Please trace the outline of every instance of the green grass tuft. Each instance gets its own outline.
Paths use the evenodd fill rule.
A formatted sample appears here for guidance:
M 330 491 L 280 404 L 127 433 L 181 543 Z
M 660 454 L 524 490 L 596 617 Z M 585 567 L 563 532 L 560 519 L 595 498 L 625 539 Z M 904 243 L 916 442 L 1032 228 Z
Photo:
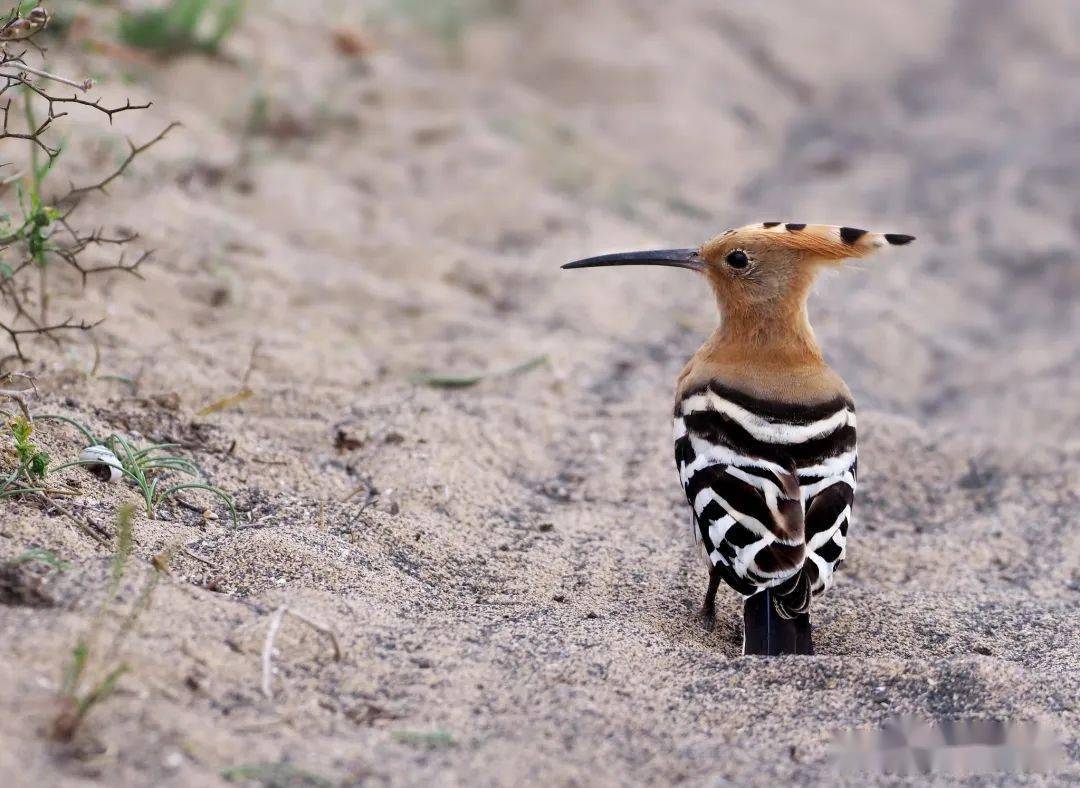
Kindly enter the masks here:
M 120 38 L 129 45 L 169 56 L 193 52 L 216 54 L 224 41 L 241 22 L 246 5 L 245 0 L 171 0 L 164 7 L 126 13 L 121 17 L 119 30 Z
M 460 55 L 468 27 L 478 20 L 512 13 L 516 8 L 516 0 L 384 0 L 380 10 L 384 15 L 404 18 L 420 29 L 439 40 L 450 53 Z
M 230 782 L 254 782 L 266 788 L 331 788 L 332 782 L 314 773 L 297 767 L 285 760 L 277 762 L 249 764 L 228 768 L 221 771 L 221 777 Z
M 41 548 L 30 548 L 14 558 L 7 562 L 7 566 L 17 566 L 28 563 L 37 562 L 45 564 L 59 571 L 65 571 L 70 568 L 69 564 L 61 559 L 54 553 L 48 550 Z
M 399 742 L 429 749 L 442 749 L 456 746 L 457 742 L 450 733 L 441 730 L 429 731 L 415 731 L 403 730 L 393 732 L 393 738 Z
M 545 354 L 533 358 L 523 363 L 507 368 L 484 372 L 471 373 L 458 375 L 437 373 L 417 373 L 411 376 L 411 382 L 436 388 L 452 389 L 469 388 L 491 378 L 506 377 L 512 377 L 535 369 L 548 363 L 548 358 Z
M 18 466 L 10 473 L 5 476 L 0 476 L 0 499 L 8 498 L 30 493 L 43 493 L 47 491 L 42 482 L 49 471 L 50 458 L 48 454 L 39 450 L 30 439 L 34 425 L 22 415 L 11 420 L 8 424 L 13 441 Z
M 20 416 L 10 422 L 10 428 L 13 438 L 20 468 L 28 480 L 32 481 L 42 479 L 47 475 L 50 458 L 48 454 L 38 450 L 35 444 L 31 442 L 30 437 L 33 431 L 33 424 L 24 417 Z
M 97 445 L 104 446 L 114 453 L 121 464 L 123 475 L 135 485 L 142 495 L 148 517 L 153 518 L 157 507 L 170 497 L 186 489 L 207 491 L 221 499 L 228 508 L 234 524 L 239 522 L 232 497 L 219 488 L 201 481 L 180 482 L 169 486 L 161 484 L 164 473 L 176 473 L 197 478 L 201 476 L 201 471 L 195 462 L 190 459 L 168 453 L 169 449 L 177 448 L 177 444 L 155 444 L 142 448 L 137 448 L 123 436 L 115 433 L 99 439 L 83 424 L 69 417 L 53 414 L 48 414 L 36 417 L 38 421 L 59 421 L 73 426 L 81 432 L 91 446 Z M 53 472 L 79 465 L 93 465 L 98 463 L 77 460 L 54 467 Z
M 155 570 L 127 614 L 120 618 L 119 626 L 108 648 L 100 653 L 96 644 L 113 612 L 124 576 L 129 566 L 133 548 L 133 506 L 127 505 L 117 511 L 117 537 L 108 592 L 86 633 L 77 640 L 65 669 L 60 696 L 60 711 L 51 723 L 50 736 L 57 741 L 72 741 L 91 711 L 113 695 L 121 678 L 128 670 L 128 666 L 117 658 L 119 649 L 139 618 L 149 607 L 151 596 L 159 581 L 167 562 L 154 563 Z
M 117 513 L 117 524 L 116 547 L 112 564 L 110 591 L 112 595 L 117 594 L 133 550 L 134 544 L 133 516 L 134 510 L 132 505 L 128 504 L 120 507 Z

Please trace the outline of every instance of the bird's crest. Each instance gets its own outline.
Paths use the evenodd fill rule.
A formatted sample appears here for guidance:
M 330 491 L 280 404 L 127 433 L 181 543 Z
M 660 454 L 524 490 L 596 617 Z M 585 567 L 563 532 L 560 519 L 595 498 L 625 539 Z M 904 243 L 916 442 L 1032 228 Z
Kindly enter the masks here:
M 745 242 L 763 246 L 785 247 L 822 260 L 841 260 L 854 257 L 864 257 L 884 247 L 905 245 L 914 240 L 914 236 L 899 234 L 870 232 L 859 228 L 832 225 L 774 222 L 763 222 L 729 230 L 715 240 L 727 246 Z

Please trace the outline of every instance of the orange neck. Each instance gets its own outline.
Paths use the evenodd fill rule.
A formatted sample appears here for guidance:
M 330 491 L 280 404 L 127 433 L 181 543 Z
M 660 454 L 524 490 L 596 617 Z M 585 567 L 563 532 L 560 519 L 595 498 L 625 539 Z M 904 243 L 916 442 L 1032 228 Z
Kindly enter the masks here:
M 826 364 L 809 321 L 804 298 L 788 300 L 785 305 L 749 307 L 728 306 L 722 309 L 723 315 L 721 323 L 688 363 L 678 381 L 679 394 L 712 379 L 752 395 L 788 402 L 816 402 L 841 394 L 849 395 L 843 380 Z
M 707 358 L 715 363 L 761 363 L 770 366 L 803 366 L 823 363 L 823 357 L 810 323 L 804 301 L 790 307 L 764 310 L 729 307 L 723 310 L 721 322 L 703 348 Z

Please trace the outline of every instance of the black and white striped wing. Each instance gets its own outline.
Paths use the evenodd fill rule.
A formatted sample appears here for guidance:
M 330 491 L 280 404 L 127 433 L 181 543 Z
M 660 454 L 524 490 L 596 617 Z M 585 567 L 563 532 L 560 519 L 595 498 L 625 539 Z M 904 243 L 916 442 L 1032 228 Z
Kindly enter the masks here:
M 676 407 L 674 427 L 676 462 L 687 499 L 693 510 L 697 533 L 709 557 L 727 583 L 744 597 L 773 586 L 783 595 L 796 595 L 794 613 L 808 606 L 810 590 L 822 591 L 831 581 L 832 571 L 843 555 L 854 484 L 855 442 L 854 411 L 844 398 L 816 406 L 781 405 L 751 398 L 713 383 L 688 393 Z
M 741 595 L 748 596 L 762 589 L 780 585 L 798 573 L 803 563 L 805 548 L 801 507 L 795 470 L 791 463 L 779 463 L 741 452 L 733 438 L 732 427 L 722 415 L 713 411 L 690 410 L 675 419 L 676 459 L 681 481 L 697 525 L 697 534 L 712 564 L 719 567 L 724 580 Z
M 853 446 L 850 453 L 840 453 L 827 467 L 816 469 L 821 473 L 807 473 L 800 471 L 801 492 L 805 510 L 805 524 L 807 547 L 806 574 L 815 595 L 831 587 L 835 571 L 846 556 L 847 537 L 857 481 L 857 458 Z

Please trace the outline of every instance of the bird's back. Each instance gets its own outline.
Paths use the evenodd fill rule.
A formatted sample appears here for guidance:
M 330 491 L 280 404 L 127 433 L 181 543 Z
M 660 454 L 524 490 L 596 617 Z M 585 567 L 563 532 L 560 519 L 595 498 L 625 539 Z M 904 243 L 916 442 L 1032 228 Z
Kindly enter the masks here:
M 720 377 L 695 374 L 689 367 L 680 387 L 674 415 L 675 456 L 680 478 L 694 515 L 695 530 L 709 558 L 727 583 L 744 597 L 772 587 L 781 615 L 799 614 L 808 610 L 811 596 L 831 586 L 833 572 L 843 558 L 856 481 L 856 422 L 853 402 L 843 382 L 825 366 L 817 375 L 789 378 L 764 375 L 774 389 L 732 385 Z

